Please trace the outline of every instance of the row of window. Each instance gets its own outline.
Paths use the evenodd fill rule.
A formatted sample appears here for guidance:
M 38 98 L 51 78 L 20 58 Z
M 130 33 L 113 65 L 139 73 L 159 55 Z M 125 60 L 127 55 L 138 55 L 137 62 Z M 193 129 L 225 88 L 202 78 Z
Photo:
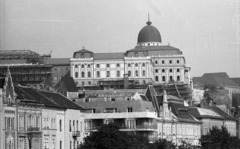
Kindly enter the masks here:
M 162 82 L 165 82 L 166 81 L 166 77 L 164 76 L 162 76 Z M 158 82 L 159 81 L 159 77 L 157 76 L 155 76 L 155 81 Z M 169 79 L 169 81 L 174 81 L 173 78 L 173 76 L 170 76 Z M 175 81 L 180 81 L 180 76 L 177 76 L 177 80 Z
M 155 60 L 155 64 L 158 64 L 160 62 L 157 60 Z M 169 64 L 173 64 L 173 61 L 171 60 L 169 60 Z M 165 64 L 165 60 L 162 60 L 162 64 Z M 176 63 L 179 64 L 180 62 L 180 60 L 177 60 Z
M 8 130 L 14 130 L 14 118 L 12 117 L 13 118 L 9 117 L 5 117 L 5 129 Z
M 69 132 L 75 131 L 82 131 L 82 122 L 80 122 L 80 130 L 79 129 L 79 125 L 78 120 L 74 121 L 76 120 L 69 120 Z M 75 124 L 75 122 L 76 122 L 76 123 Z
M 87 68 L 91 68 L 91 64 L 87 64 Z M 100 68 L 100 64 L 96 64 L 96 68 Z M 116 67 L 120 67 L 120 63 L 118 63 L 117 62 Z M 85 68 L 85 65 L 83 64 L 82 63 L 81 68 Z M 109 68 L 110 66 L 110 64 L 106 64 L 106 67 Z M 78 68 L 78 65 L 76 63 L 75 68 Z
M 160 71 L 157 69 L 155 69 L 155 73 L 158 73 Z M 172 73 L 173 71 L 173 69 L 169 69 L 169 72 Z M 162 69 L 162 73 L 166 72 L 165 69 Z M 175 71 L 180 72 L 180 69 L 179 68 Z
M 96 73 L 96 77 L 99 78 L 100 76 L 100 71 L 97 71 Z M 81 78 L 85 78 L 85 72 L 81 72 Z M 88 71 L 87 76 L 89 78 L 91 78 L 91 73 L 92 72 Z M 107 77 L 112 77 L 110 75 L 110 71 L 107 71 L 106 76 Z M 77 72 L 75 72 L 75 78 L 79 78 L 79 73 Z M 120 71 L 117 71 L 116 77 L 120 77 Z

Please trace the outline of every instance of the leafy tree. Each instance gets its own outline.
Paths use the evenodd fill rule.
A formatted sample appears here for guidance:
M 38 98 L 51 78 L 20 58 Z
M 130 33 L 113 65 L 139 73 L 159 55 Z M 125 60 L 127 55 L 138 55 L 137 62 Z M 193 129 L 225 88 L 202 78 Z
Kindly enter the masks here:
M 222 128 L 220 130 L 219 128 L 214 126 L 206 135 L 201 136 L 200 143 L 201 141 L 201 144 L 204 149 L 240 149 L 240 145 L 239 141 L 240 141 L 238 138 L 231 136 L 226 127 L 224 126 L 220 127 Z
M 155 142 L 151 144 L 149 144 L 149 149 L 175 149 L 176 147 L 176 145 L 171 141 L 169 141 L 165 139 L 160 139 Z
M 217 89 L 218 88 L 214 85 L 210 84 L 205 84 L 204 87 L 204 99 L 207 104 L 209 104 L 211 100 L 212 102 L 213 100 L 213 98 L 214 94 L 218 92 Z
M 85 138 L 84 139 L 84 143 L 79 146 L 78 149 L 124 149 L 147 149 L 148 147 L 148 142 L 149 142 L 148 138 L 140 135 L 132 134 L 127 134 L 129 133 L 119 131 L 119 127 L 113 124 L 109 124 L 107 125 L 103 125 L 97 132 L 93 132 L 88 136 Z
M 187 141 L 182 140 L 182 143 L 179 147 L 179 149 L 190 149 L 194 148 L 191 144 L 186 142 Z

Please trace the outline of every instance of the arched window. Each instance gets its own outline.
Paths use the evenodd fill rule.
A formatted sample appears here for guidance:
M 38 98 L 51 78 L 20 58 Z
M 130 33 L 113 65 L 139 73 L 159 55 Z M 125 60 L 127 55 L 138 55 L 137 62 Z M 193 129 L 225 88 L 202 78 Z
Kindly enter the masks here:
M 170 81 L 173 81 L 173 78 L 174 77 L 170 76 Z
M 78 65 L 75 65 L 75 68 L 78 68 Z
M 180 81 L 180 76 L 177 76 L 177 81 Z
M 129 69 L 128 74 L 128 76 L 131 76 L 131 71 Z
M 172 60 L 169 60 L 169 64 L 172 64 Z
M 163 74 L 165 71 L 165 69 L 162 69 Z
M 135 76 L 138 77 L 138 71 L 136 70 L 135 72 Z
M 178 67 L 177 72 L 180 72 L 180 69 Z
M 169 69 L 169 72 L 172 72 L 172 69 Z
M 164 62 L 166 61 L 162 60 L 162 64 L 166 63 Z
M 83 65 L 82 63 L 81 68 L 84 68 L 84 64 Z
M 145 67 L 145 63 L 142 63 L 142 67 Z
M 92 65 L 88 64 L 88 68 L 92 67 L 90 66 Z
M 155 73 L 158 73 L 158 69 L 155 69 Z
M 179 64 L 179 62 L 181 61 L 177 60 L 177 64 Z
M 142 76 L 145 77 L 145 70 L 142 71 Z
M 75 78 L 78 78 L 78 72 L 75 72 Z
M 62 149 L 62 141 L 60 141 L 60 149 Z
M 155 64 L 158 64 L 158 62 L 159 61 L 155 60 Z
M 83 78 L 85 77 L 85 73 L 83 71 L 81 74 L 82 79 Z
M 158 81 L 158 76 L 155 76 L 155 81 Z
M 89 70 L 88 72 L 88 78 L 92 77 L 91 76 L 91 72 Z
M 131 65 L 132 64 L 128 63 L 128 67 L 131 67 Z
M 62 122 L 63 121 L 59 120 L 59 130 L 61 133 L 62 129 Z
M 165 82 L 165 76 L 162 76 L 162 81 Z
M 117 71 L 117 77 L 120 77 L 120 71 Z
M 135 63 L 135 67 L 138 67 L 138 63 Z

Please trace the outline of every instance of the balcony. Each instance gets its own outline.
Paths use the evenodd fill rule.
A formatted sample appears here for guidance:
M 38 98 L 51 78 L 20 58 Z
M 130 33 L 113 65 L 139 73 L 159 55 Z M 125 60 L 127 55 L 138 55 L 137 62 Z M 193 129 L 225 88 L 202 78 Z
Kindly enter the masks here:
M 27 130 L 29 132 L 39 132 L 40 130 L 40 128 L 38 127 L 28 127 Z
M 74 138 L 79 137 L 80 137 L 80 131 L 74 131 L 73 130 L 72 135 Z

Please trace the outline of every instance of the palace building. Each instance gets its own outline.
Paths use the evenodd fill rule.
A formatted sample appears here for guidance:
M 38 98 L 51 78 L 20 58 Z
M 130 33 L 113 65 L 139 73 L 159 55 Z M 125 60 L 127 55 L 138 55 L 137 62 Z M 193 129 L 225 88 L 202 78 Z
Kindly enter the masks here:
M 152 22 L 148 21 L 146 26 L 141 29 L 138 35 L 137 43 L 136 47 L 125 52 L 113 53 L 95 53 L 84 48 L 81 50 L 74 52 L 73 56 L 70 60 L 70 70 L 71 75 L 76 83 L 78 87 L 87 86 L 99 86 L 104 83 L 108 82 L 110 88 L 114 88 L 113 85 L 119 84 L 123 86 L 124 82 L 124 78 L 127 78 L 128 82 L 135 84 L 154 84 L 152 85 L 160 84 L 164 84 L 173 82 L 177 82 L 186 84 L 190 84 L 190 67 L 186 63 L 185 57 L 180 49 L 173 47 L 169 45 L 162 45 L 162 39 L 160 33 L 157 28 L 152 25 Z

